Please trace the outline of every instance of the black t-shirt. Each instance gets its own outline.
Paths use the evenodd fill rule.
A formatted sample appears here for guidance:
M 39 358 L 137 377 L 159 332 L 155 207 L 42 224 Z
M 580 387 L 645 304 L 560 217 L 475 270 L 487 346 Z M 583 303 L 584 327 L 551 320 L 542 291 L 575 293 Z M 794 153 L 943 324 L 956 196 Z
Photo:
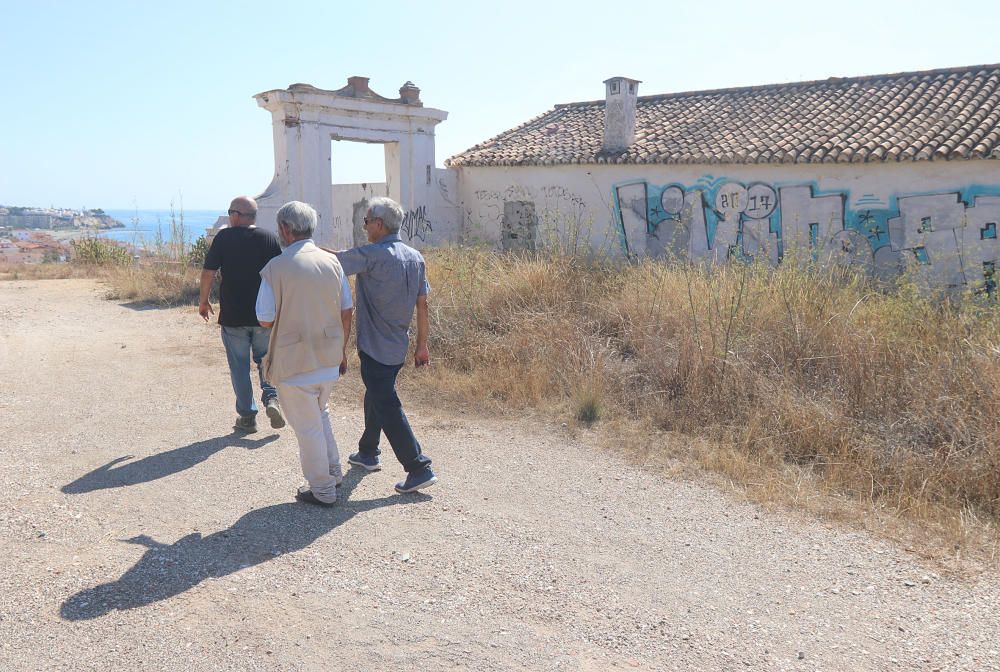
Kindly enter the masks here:
M 220 308 L 218 323 L 224 326 L 259 326 L 255 309 L 256 300 L 261 281 L 260 272 L 270 259 L 282 253 L 276 234 L 254 227 L 227 227 L 216 233 L 202 267 L 206 270 L 221 270 Z

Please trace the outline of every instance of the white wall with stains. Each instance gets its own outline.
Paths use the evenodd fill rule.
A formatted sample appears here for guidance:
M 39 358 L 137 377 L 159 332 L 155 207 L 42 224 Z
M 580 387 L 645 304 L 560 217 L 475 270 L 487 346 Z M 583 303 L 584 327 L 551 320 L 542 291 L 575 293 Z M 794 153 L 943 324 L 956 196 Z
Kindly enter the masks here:
M 874 164 L 740 165 L 583 165 L 457 168 L 461 238 L 470 242 L 480 241 L 510 250 L 547 245 L 614 255 L 673 257 L 717 263 L 760 257 L 772 265 L 796 259 L 810 259 L 826 263 L 858 265 L 887 280 L 908 266 L 919 283 L 929 287 L 983 289 L 993 284 L 1000 250 L 996 227 L 1000 219 L 1000 160 Z
M 316 238 L 320 244 L 340 250 L 367 243 L 367 238 L 362 226 L 371 198 L 390 196 L 387 183 L 333 184 L 331 190 L 332 214 L 330 225 L 327 230 L 317 231 Z

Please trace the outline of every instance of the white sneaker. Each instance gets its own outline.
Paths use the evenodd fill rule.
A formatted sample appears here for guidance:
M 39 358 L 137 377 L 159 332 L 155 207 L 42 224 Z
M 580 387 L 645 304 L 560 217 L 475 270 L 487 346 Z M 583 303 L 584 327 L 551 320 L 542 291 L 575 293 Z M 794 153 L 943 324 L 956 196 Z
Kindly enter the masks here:
M 270 399 L 266 405 L 266 413 L 270 421 L 271 427 L 275 429 L 283 428 L 286 424 L 285 420 L 276 399 Z

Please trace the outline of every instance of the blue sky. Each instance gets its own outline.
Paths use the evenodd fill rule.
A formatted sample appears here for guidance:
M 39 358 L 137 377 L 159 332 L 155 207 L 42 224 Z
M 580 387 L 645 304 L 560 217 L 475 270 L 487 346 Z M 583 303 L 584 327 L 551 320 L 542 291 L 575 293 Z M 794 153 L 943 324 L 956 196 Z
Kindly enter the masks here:
M 449 111 L 449 119 L 437 127 L 437 165 L 449 156 L 562 103 L 603 98 L 603 79 L 618 74 L 642 80 L 639 95 L 1000 62 L 1000 2 L 954 0 L 949 3 L 847 0 L 820 6 L 802 2 L 610 3 L 505 0 L 498 3 L 450 2 L 342 2 L 302 0 L 292 3 L 248 2 L 71 2 L 0 0 L 0 204 L 62 207 L 161 208 L 173 201 L 187 209 L 224 209 L 233 195 L 263 191 L 274 173 L 270 114 L 256 105 L 253 94 L 302 82 L 329 89 L 341 88 L 349 75 L 369 76 L 374 91 L 393 98 L 406 79 L 420 87 L 424 105 Z M 334 183 L 382 180 L 381 147 L 338 142 L 334 149 Z

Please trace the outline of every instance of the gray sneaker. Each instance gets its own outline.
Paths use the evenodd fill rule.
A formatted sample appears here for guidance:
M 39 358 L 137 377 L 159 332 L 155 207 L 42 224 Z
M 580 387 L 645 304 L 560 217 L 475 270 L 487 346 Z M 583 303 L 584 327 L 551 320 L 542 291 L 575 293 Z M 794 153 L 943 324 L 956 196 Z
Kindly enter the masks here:
M 279 405 L 277 399 L 271 398 L 266 405 L 266 413 L 270 421 L 271 427 L 275 429 L 279 429 L 285 426 L 286 423 Z
M 255 416 L 239 416 L 234 425 L 234 429 L 246 433 L 253 433 L 258 431 Z

